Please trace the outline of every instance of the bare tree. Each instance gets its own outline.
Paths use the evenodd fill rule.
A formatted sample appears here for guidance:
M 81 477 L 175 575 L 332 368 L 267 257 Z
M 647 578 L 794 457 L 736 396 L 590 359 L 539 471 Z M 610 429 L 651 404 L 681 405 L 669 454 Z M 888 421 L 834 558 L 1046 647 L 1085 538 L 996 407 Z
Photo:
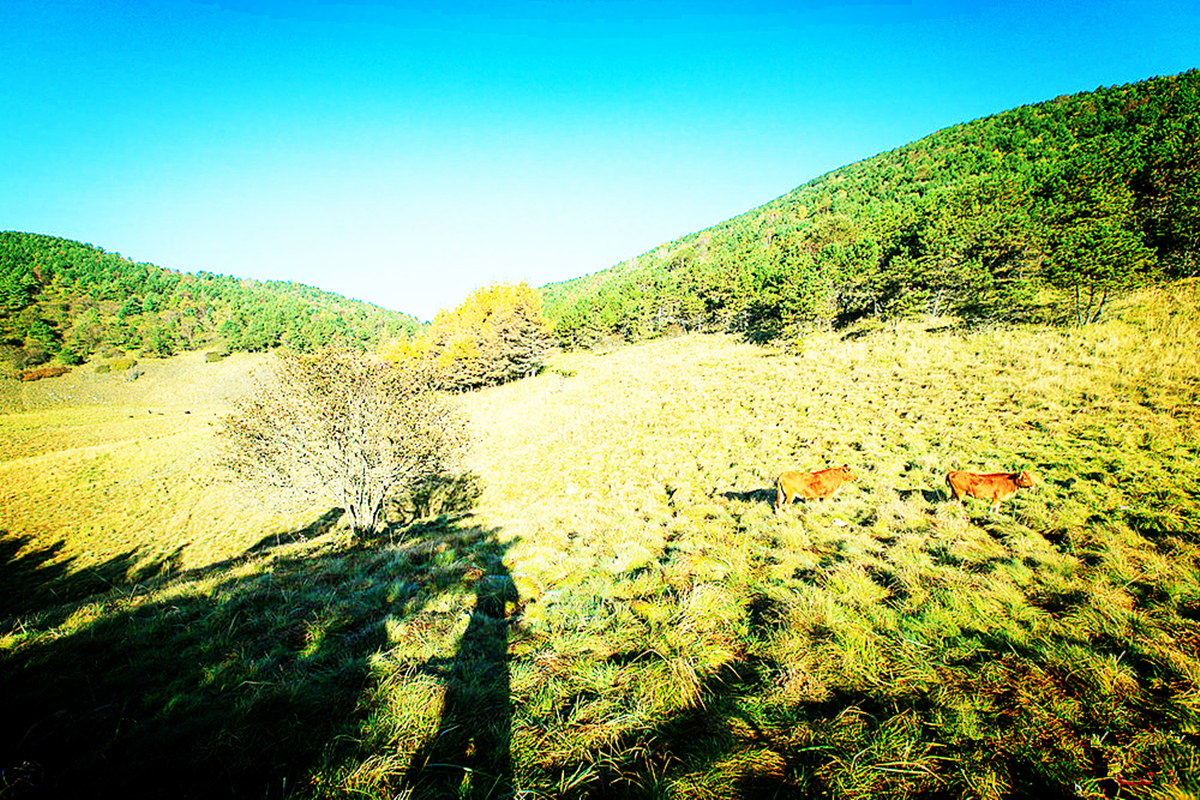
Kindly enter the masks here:
M 236 411 L 223 419 L 220 432 L 226 442 L 226 464 L 243 479 L 327 500 L 345 509 L 353 531 L 367 535 L 381 528 L 385 499 L 445 470 L 466 446 L 466 428 L 451 399 L 433 389 L 432 375 L 418 364 L 396 365 L 346 351 L 326 350 L 313 354 L 277 353 L 267 375 L 257 378 L 254 392 L 236 404 Z

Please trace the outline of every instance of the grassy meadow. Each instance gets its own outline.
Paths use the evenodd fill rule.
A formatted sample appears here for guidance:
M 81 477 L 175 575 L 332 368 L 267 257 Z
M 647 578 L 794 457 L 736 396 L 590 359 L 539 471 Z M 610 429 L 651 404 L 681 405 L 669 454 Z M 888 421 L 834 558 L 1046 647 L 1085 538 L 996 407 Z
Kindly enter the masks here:
M 67 399 L 62 378 L 23 388 L 0 423 L 0 678 L 6 695 L 0 728 L 0 798 L 92 792 L 98 784 L 126 796 L 411 797 L 1194 797 L 1200 788 L 1200 282 L 1185 282 L 1127 297 L 1106 322 L 1084 329 L 1006 328 L 968 331 L 934 320 L 811 335 L 786 347 L 758 347 L 727 336 L 691 335 L 609 352 L 560 354 L 542 376 L 459 396 L 476 442 L 461 475 L 398 503 L 389 532 L 372 541 L 353 539 L 328 508 L 287 509 L 221 480 L 212 428 L 252 362 L 166 362 L 130 386 L 102 375 Z M 954 468 L 983 472 L 1029 470 L 1037 481 L 989 515 L 987 502 L 946 503 L 945 472 Z M 847 463 L 862 477 L 835 497 L 773 513 L 775 475 Z

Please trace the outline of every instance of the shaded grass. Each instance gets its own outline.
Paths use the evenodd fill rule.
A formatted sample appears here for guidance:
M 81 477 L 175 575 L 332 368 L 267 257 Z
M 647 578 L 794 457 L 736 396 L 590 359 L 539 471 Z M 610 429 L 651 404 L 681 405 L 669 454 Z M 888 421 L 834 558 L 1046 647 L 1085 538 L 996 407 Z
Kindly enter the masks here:
M 368 767 L 356 760 L 353 771 L 337 766 L 360 752 L 362 724 L 367 721 L 377 737 L 402 723 L 398 738 L 411 742 L 410 724 L 426 735 L 436 727 L 445 666 L 469 655 L 455 638 L 463 613 L 470 614 L 472 588 L 490 583 L 511 584 L 500 561 L 504 547 L 493 533 L 444 518 L 415 530 L 402 545 L 352 540 L 336 533 L 165 578 L 156 578 L 24 617 L 0 641 L 0 678 L 6 687 L 5 718 L 0 734 L 6 794 L 89 794 L 100 781 L 111 794 L 207 797 L 230 793 L 285 797 L 315 791 L 311 775 L 324 765 L 350 784 Z M 429 675 L 395 695 L 394 653 L 414 631 L 426 631 L 425 645 L 415 658 L 399 657 L 406 670 Z

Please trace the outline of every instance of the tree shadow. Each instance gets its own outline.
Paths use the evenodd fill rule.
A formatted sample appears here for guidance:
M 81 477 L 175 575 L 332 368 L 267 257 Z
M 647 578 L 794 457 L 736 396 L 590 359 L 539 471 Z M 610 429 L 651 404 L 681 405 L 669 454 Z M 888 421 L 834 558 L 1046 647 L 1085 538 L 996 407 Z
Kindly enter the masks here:
M 35 613 L 43 613 L 42 624 L 58 625 L 65 617 L 62 610 L 84 599 L 118 586 L 139 583 L 163 574 L 177 572 L 182 559 L 182 546 L 165 556 L 149 559 L 142 557 L 136 549 L 115 555 L 102 563 L 75 569 L 76 557 L 60 557 L 66 542 L 61 540 L 42 546 L 34 546 L 32 537 L 25 535 L 15 536 L 0 530 L 0 634 L 10 631 L 21 624 L 21 617 Z
M 465 473 L 435 475 L 420 483 L 409 491 L 389 499 L 386 504 L 387 530 L 391 542 L 396 532 L 404 531 L 408 535 L 444 523 L 447 517 L 460 516 L 474 507 L 482 493 L 482 479 L 474 473 Z M 333 529 L 345 514 L 345 509 L 334 507 L 323 513 L 310 524 L 289 532 L 269 534 L 245 552 L 255 553 L 294 543 L 318 538 Z M 231 563 L 243 557 L 239 556 L 222 564 Z
M 294 531 L 267 535 L 256 544 L 248 549 L 247 553 L 254 553 L 271 549 L 284 545 L 316 538 L 329 532 L 337 523 L 345 513 L 344 509 L 334 507 L 325 512 L 310 524 Z
M 352 756 L 371 708 L 365 699 L 372 683 L 372 659 L 388 648 L 388 625 L 421 614 L 427 606 L 475 596 L 476 610 L 455 658 L 425 665 L 450 681 L 441 729 L 430 745 L 431 763 L 421 778 L 445 778 L 432 763 L 458 763 L 488 777 L 496 787 L 511 785 L 506 611 L 518 602 L 497 532 L 471 526 L 466 516 L 444 516 L 404 530 L 404 544 L 394 546 L 388 533 L 369 540 L 325 536 L 283 553 L 257 545 L 233 560 L 185 572 L 165 572 L 170 559 L 149 563 L 158 571 L 137 584 L 97 594 L 83 584 L 67 600 L 59 587 L 71 585 L 70 561 L 52 562 L 62 545 L 28 552 L 28 540 L 3 541 L 5 597 L 40 587 L 38 598 L 54 603 L 44 609 L 27 600 L 32 617 L 22 622 L 21 635 L 0 652 L 0 681 L 6 695 L 0 721 L 0 792 L 4 797 L 90 795 L 101 785 L 107 795 L 209 797 L 224 795 L 290 797 L 322 764 L 341 763 Z M 133 551 L 104 566 L 113 572 L 139 560 Z M 461 732 L 474 731 L 466 754 L 455 749 Z
M 3 530 L 0 534 L 0 619 L 6 620 L 44 604 L 50 587 L 58 583 L 70 572 L 71 559 L 55 560 L 65 545 L 61 540 L 46 547 L 32 548 L 32 536 L 14 536 Z

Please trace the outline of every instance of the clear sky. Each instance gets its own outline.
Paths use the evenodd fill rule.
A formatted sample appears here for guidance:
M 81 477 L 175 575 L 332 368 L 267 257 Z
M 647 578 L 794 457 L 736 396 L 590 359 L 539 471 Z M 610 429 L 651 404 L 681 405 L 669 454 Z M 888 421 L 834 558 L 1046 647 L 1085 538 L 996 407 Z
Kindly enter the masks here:
M 1061 95 L 1200 67 L 1200 9 L 1194 0 L 1051 0 L 962 3 L 890 0 L 800 3 L 620 0 L 277 2 L 273 0 L 3 0 L 0 4 L 0 228 L 58 235 L 173 269 L 294 280 L 428 319 L 483 285 L 501 281 L 543 284 L 594 272 L 760 205 L 831 169 L 913 141 L 942 127 Z

